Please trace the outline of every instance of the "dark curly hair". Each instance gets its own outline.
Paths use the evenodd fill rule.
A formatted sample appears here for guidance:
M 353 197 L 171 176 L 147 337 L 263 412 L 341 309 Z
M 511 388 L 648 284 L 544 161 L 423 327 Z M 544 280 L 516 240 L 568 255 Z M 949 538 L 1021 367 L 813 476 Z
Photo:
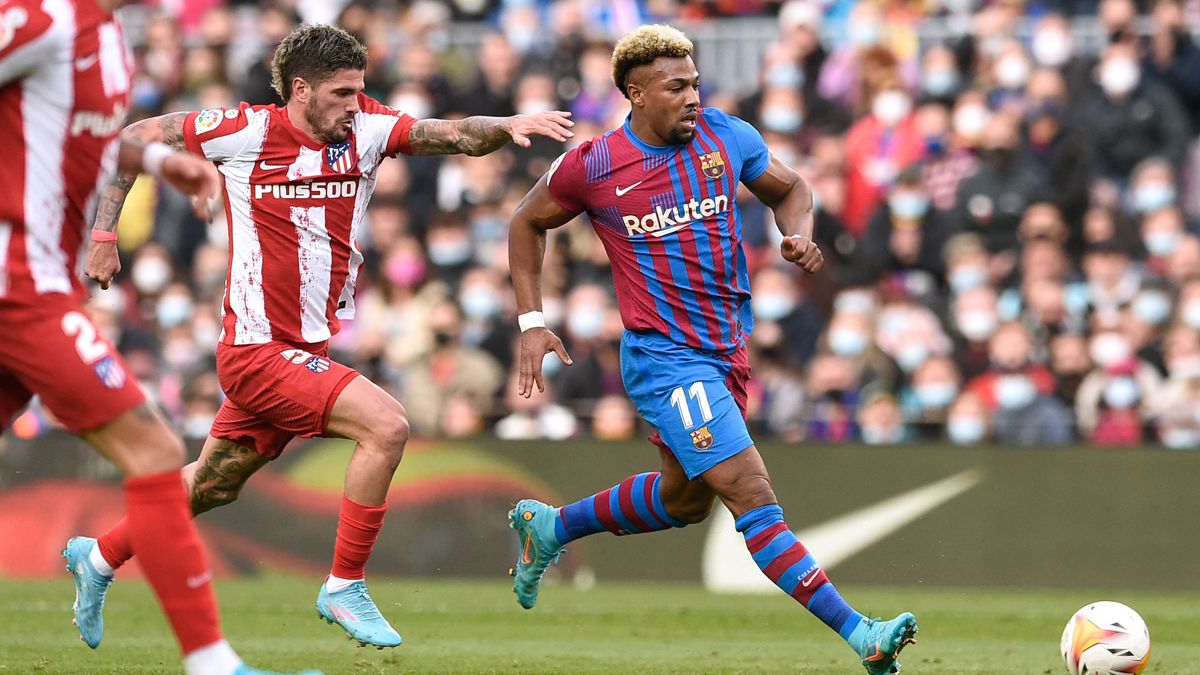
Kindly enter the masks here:
M 294 30 L 282 40 L 275 52 L 272 63 L 272 85 L 285 103 L 291 98 L 291 82 L 298 76 L 315 87 L 338 71 L 346 69 L 365 70 L 367 63 L 367 51 L 364 45 L 346 31 L 336 26 L 318 24 L 302 26 Z

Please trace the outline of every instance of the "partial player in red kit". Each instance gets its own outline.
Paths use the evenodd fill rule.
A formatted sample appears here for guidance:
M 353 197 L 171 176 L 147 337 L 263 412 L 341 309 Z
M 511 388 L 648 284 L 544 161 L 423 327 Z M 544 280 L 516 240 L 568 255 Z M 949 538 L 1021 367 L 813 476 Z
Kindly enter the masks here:
M 571 135 L 568 113 L 554 112 L 506 118 L 471 117 L 458 121 L 416 120 L 363 94 L 367 49 L 346 32 L 333 26 L 311 25 L 298 28 L 278 45 L 273 62 L 274 85 L 286 105 L 251 106 L 167 115 L 129 126 L 127 136 L 183 147 L 216 163 L 222 175 L 230 244 L 223 325 L 217 356 L 219 379 L 227 395 L 198 461 L 185 468 L 195 514 L 234 501 L 250 475 L 277 456 L 294 436 L 350 437 L 358 443 L 347 469 L 331 572 L 317 595 L 317 611 L 362 644 L 392 648 L 402 641 L 367 593 L 363 571 L 383 522 L 388 489 L 408 437 L 408 424 L 402 404 L 354 370 L 327 357 L 327 341 L 355 311 L 353 291 L 363 257 L 357 245 L 380 161 L 398 154 L 487 154 L 512 141 L 525 147 L 534 133 L 562 141 Z M 94 550 L 104 576 L 99 582 L 106 589 L 113 570 L 132 557 L 128 525 L 123 521 L 97 539 Z M 120 176 L 104 195 L 95 228 L 111 232 L 134 176 Z M 113 246 L 97 243 L 92 247 L 87 273 L 106 286 L 119 265 Z M 98 618 L 104 589 L 90 606 Z
M 116 170 L 153 173 L 197 197 L 198 214 L 205 218 L 207 200 L 218 189 L 218 176 L 206 165 L 161 143 L 122 142 L 117 136 L 129 104 L 131 67 L 120 24 L 113 13 L 121 0 L 0 0 L 0 155 L 0 299 L 0 320 L 6 335 L 0 343 L 0 431 L 36 395 L 67 429 L 82 436 L 124 471 L 129 544 L 142 555 L 142 565 L 180 643 L 188 675 L 223 675 L 260 672 L 247 668 L 223 639 L 205 554 L 190 519 L 180 471 L 184 456 L 182 443 L 147 401 L 111 343 L 102 337 L 83 310 L 84 290 L 78 272 L 84 230 L 95 210 L 98 192 Z M 86 571 L 92 564 L 80 546 L 67 546 L 68 569 Z M 77 584 L 77 604 L 86 604 L 90 590 Z M 80 624 L 81 637 L 88 641 L 94 627 Z

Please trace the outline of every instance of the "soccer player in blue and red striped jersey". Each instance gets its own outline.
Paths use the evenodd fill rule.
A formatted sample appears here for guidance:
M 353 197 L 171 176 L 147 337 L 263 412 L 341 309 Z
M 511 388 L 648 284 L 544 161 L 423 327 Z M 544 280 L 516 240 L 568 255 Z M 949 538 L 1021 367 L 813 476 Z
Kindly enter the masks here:
M 744 419 L 749 368 L 745 338 L 753 328 L 747 267 L 741 245 L 742 222 L 735 201 L 739 182 L 771 209 L 784 236 L 781 257 L 811 273 L 821 269 L 823 255 L 812 239 L 812 193 L 796 173 L 770 154 L 760 134 L 750 124 L 717 110 L 699 108 L 699 80 L 689 39 L 676 29 L 662 25 L 641 27 L 618 42 L 613 55 L 613 80 L 632 106 L 625 124 L 562 155 L 523 200 L 511 220 L 510 261 L 521 322 L 519 392 L 526 397 L 543 388 L 542 356 L 553 351 L 568 365 L 571 360 L 558 337 L 546 328 L 541 313 L 540 279 L 546 232 L 586 212 L 610 258 L 618 304 L 625 328 L 621 346 L 622 377 L 633 403 L 657 431 L 650 439 L 661 448 L 661 471 L 636 475 L 607 490 L 558 509 L 530 499 L 519 502 L 509 516 L 520 538 L 521 553 L 514 571 L 514 590 L 522 607 L 533 607 L 544 571 L 570 541 L 599 532 L 633 534 L 686 526 L 706 519 L 716 495 L 730 509 L 756 563 L 769 578 L 847 641 L 871 674 L 898 671 L 897 654 L 917 633 L 916 617 L 906 612 L 890 621 L 868 620 L 845 602 L 816 561 L 788 528 Z

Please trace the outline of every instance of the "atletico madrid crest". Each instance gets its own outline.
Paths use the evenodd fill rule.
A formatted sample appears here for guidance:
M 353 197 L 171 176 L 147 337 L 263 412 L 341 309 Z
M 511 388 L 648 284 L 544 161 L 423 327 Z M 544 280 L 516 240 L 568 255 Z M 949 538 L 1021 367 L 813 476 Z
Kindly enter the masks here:
M 725 164 L 720 152 L 716 151 L 702 155 L 700 157 L 701 168 L 704 175 L 708 178 L 714 180 L 720 178 L 725 173 Z
M 714 438 L 706 426 L 691 432 L 691 438 L 694 445 L 698 450 L 706 450 L 713 446 Z
M 350 141 L 344 141 L 340 143 L 328 145 L 326 149 L 326 153 L 327 163 L 331 170 L 338 173 L 347 173 L 352 168 L 352 160 L 354 153 L 350 152 Z

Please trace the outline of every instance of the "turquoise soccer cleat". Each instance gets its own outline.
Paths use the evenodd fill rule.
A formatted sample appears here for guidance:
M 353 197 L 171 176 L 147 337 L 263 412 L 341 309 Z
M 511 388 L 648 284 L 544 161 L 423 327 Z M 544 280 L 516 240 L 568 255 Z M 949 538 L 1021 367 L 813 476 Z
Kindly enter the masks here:
M 87 537 L 74 537 L 68 541 L 62 553 L 67 562 L 66 568 L 73 576 L 76 591 L 73 622 L 79 630 L 81 639 L 92 649 L 96 649 L 100 644 L 103 634 L 103 607 L 106 594 L 115 578 L 98 573 L 88 557 L 97 540 Z
M 904 612 L 888 622 L 877 619 L 868 620 L 856 628 L 849 641 L 851 646 L 860 656 L 862 664 L 870 675 L 887 675 L 900 672 L 899 654 L 904 647 L 915 642 L 915 636 L 918 631 L 917 620 L 913 614 Z
M 234 671 L 233 675 L 287 675 L 283 673 L 277 673 L 273 671 L 266 671 L 257 669 L 250 667 L 243 663 Z M 320 671 L 312 670 L 305 670 L 295 675 L 323 675 Z
M 382 615 L 369 595 L 364 581 L 357 581 L 344 589 L 333 593 L 329 592 L 323 584 L 316 602 L 317 614 L 328 623 L 340 625 L 347 633 L 351 639 L 355 640 L 362 646 L 373 646 L 380 650 L 386 647 L 396 647 L 402 644 L 402 639 Z
M 514 579 L 513 591 L 517 596 L 519 604 L 526 609 L 532 609 L 536 603 L 542 578 L 549 565 L 558 561 L 564 551 L 555 534 L 555 521 L 558 509 L 535 500 L 528 499 L 518 502 L 509 514 L 510 526 L 516 530 L 521 551 L 515 566 L 510 572 Z

